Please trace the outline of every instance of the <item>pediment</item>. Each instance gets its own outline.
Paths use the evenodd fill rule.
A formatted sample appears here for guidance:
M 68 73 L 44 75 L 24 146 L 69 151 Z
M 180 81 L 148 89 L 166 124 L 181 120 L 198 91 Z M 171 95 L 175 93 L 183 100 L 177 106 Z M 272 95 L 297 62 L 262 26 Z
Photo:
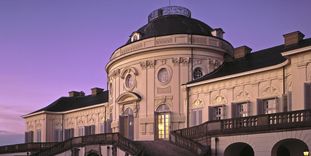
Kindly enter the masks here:
M 122 94 L 116 99 L 116 102 L 119 104 L 127 104 L 135 102 L 139 102 L 141 99 L 140 95 L 136 94 L 138 93 L 131 92 L 127 92 Z

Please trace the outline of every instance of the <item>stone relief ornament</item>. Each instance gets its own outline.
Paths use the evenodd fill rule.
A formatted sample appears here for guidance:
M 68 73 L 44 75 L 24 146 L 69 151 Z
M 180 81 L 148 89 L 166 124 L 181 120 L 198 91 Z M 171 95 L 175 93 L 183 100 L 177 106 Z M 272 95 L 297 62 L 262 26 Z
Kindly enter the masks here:
M 109 77 L 115 78 L 119 76 L 120 74 L 120 69 L 115 69 L 117 70 L 113 70 L 110 74 L 109 72 Z
M 145 60 L 147 61 L 140 62 L 140 65 L 142 69 L 153 68 L 154 68 L 156 64 L 156 60 Z
M 179 57 L 177 58 L 172 58 L 172 63 L 176 65 L 177 64 L 186 64 L 190 63 L 190 58 L 188 57 Z
M 201 99 L 197 99 L 192 103 L 192 107 L 193 109 L 198 108 L 202 108 L 203 106 L 203 101 Z

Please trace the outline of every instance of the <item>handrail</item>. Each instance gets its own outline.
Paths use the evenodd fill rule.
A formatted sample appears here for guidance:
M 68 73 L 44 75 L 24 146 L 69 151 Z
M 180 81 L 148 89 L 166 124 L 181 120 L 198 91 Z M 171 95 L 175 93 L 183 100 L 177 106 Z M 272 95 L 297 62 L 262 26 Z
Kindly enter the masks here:
M 203 137 L 208 136 L 223 134 L 232 134 L 248 132 L 249 133 L 267 131 L 285 129 L 301 128 L 306 127 L 311 127 L 311 110 L 309 109 L 307 110 L 302 110 L 287 112 L 260 115 L 245 117 L 234 118 L 228 119 L 209 121 L 199 125 L 187 128 L 176 130 L 175 132 L 186 138 L 190 138 L 194 139 Z
M 174 131 L 173 130 L 170 134 L 170 142 L 171 142 L 176 145 L 189 150 L 197 155 L 202 156 L 208 154 L 206 153 L 210 153 L 210 148 L 199 143 L 189 138 L 183 137 L 183 136 L 179 134 Z
M 106 145 L 116 145 L 116 146 L 132 155 L 138 155 L 142 150 L 135 142 L 124 137 L 118 133 L 102 133 L 104 134 L 99 134 L 84 136 L 77 137 L 69 139 L 63 142 L 61 142 L 43 151 L 37 152 L 39 153 L 34 153 L 33 156 L 50 156 L 58 154 L 77 147 L 81 147 L 87 145 L 93 145 L 97 144 Z
M 12 145 L 0 146 L 0 154 L 8 153 L 12 153 L 27 152 L 31 152 L 43 150 L 48 148 L 58 143 L 52 142 L 43 142 L 41 143 L 28 143 L 18 144 Z
M 214 135 L 235 134 L 240 133 L 253 133 L 266 131 L 271 132 L 271 130 L 277 131 L 280 130 L 298 128 L 311 127 L 311 110 L 297 110 L 299 111 L 284 112 L 280 113 L 268 114 L 254 116 L 225 119 L 221 120 L 209 121 L 199 125 L 187 128 L 176 130 L 171 132 L 170 139 L 171 142 L 177 145 L 187 149 L 197 154 L 198 155 L 202 155 L 210 152 L 210 148 L 199 143 L 194 140 L 205 137 L 211 137 Z

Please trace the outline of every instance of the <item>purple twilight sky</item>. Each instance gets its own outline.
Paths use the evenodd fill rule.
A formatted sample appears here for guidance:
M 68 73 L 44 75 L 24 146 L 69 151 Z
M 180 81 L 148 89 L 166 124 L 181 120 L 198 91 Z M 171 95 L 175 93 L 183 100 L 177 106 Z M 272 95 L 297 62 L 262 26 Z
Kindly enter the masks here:
M 25 128 L 24 121 L 20 116 L 36 110 L 45 106 L 62 96 L 67 96 L 67 92 L 72 90 L 83 91 L 89 94 L 92 87 L 101 87 L 106 89 L 106 77 L 105 66 L 112 52 L 125 43 L 132 32 L 147 23 L 147 16 L 152 10 L 169 5 L 169 0 L 57 0 L 0 0 L 0 145 L 22 142 Z M 226 33 L 224 38 L 235 46 L 248 45 L 254 51 L 282 44 L 283 40 L 282 34 L 299 30 L 305 34 L 307 38 L 311 37 L 311 13 L 311 0 L 262 0 L 258 1 L 240 0 L 171 0 L 172 5 L 184 6 L 192 11 L 192 17 L 200 20 L 215 28 L 221 27 Z

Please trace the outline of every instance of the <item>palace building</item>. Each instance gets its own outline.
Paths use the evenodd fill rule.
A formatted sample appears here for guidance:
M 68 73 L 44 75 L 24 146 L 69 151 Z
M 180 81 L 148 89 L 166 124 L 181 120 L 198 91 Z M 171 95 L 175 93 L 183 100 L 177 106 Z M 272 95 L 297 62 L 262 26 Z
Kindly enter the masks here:
M 284 44 L 253 52 L 251 48 L 244 46 L 234 48 L 230 43 L 223 38 L 225 32 L 220 28 L 212 28 L 203 22 L 191 17 L 191 11 L 185 8 L 174 6 L 168 6 L 154 11 L 149 14 L 147 24 L 132 32 L 127 42 L 113 52 L 106 66 L 108 90 L 104 90 L 100 88 L 91 88 L 91 96 L 79 91 L 71 91 L 68 96 L 61 97 L 46 107 L 23 116 L 26 123 L 25 144 L 6 146 L 0 147 L 0 153 L 20 153 L 27 152 L 34 155 L 83 156 L 150 155 L 196 155 L 219 156 L 307 156 L 311 146 L 311 38 L 305 39 L 303 33 L 297 31 L 283 35 Z

